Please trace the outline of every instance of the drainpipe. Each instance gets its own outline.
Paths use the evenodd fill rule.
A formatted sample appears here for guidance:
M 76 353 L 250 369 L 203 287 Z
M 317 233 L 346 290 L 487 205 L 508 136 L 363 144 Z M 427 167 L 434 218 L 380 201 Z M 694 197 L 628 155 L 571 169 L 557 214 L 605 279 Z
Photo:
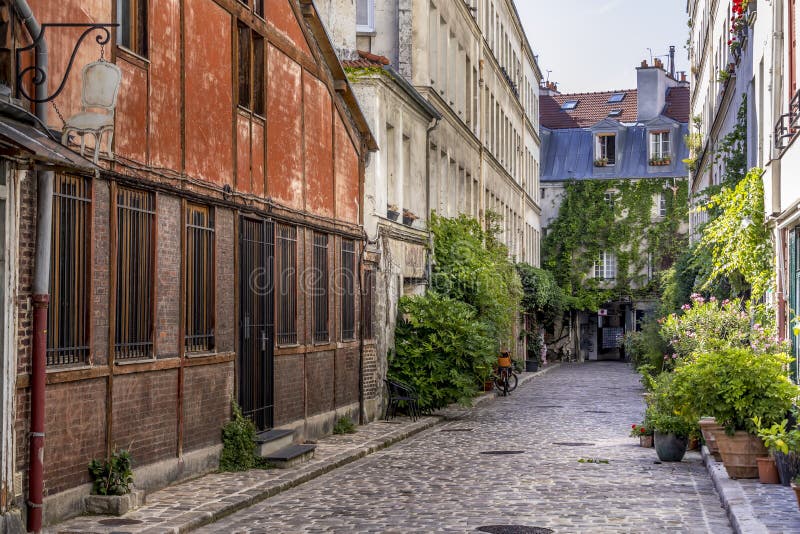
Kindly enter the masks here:
M 440 121 L 440 118 L 434 118 L 432 123 L 428 128 L 426 132 L 426 216 L 429 223 L 431 215 L 431 174 L 430 139 L 432 131 L 437 128 Z M 429 225 L 428 234 L 429 250 L 427 255 L 426 266 L 427 275 L 426 286 L 430 288 L 432 276 L 432 258 L 434 246 L 433 236 Z
M 34 335 L 33 344 L 31 378 L 31 401 L 27 518 L 27 531 L 32 532 L 40 532 L 42 527 L 44 438 L 45 434 L 45 389 L 47 316 L 49 301 L 49 275 L 51 240 L 53 177 L 53 171 L 38 171 L 37 176 L 37 217 L 33 288 L 33 329 Z M 42 30 L 26 0 L 13 0 L 17 12 L 32 39 L 38 37 Z M 46 75 L 48 71 L 48 52 L 46 40 L 42 39 L 36 47 L 35 63 Z M 47 127 L 48 116 L 46 102 L 35 103 L 35 115 Z M 42 84 L 35 87 L 35 96 L 38 101 L 47 98 L 47 84 Z

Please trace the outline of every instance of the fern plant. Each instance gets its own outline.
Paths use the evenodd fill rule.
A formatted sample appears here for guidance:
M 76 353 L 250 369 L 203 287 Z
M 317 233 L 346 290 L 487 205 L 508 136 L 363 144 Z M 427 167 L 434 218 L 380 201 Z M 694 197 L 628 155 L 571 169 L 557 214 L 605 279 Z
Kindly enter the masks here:
M 93 493 L 97 495 L 124 495 L 130 493 L 133 482 L 132 461 L 129 451 L 123 450 L 113 452 L 109 459 L 103 460 L 94 459 L 89 463 L 88 468 L 93 480 Z

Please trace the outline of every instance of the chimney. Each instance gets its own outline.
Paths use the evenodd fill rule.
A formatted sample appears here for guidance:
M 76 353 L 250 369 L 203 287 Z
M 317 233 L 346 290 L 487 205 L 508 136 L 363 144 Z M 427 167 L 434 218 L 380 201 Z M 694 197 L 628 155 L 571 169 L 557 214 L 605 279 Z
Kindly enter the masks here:
M 665 101 L 668 77 L 666 72 L 661 68 L 660 61 L 656 58 L 654 66 L 642 66 L 637 68 L 637 93 L 638 107 L 637 120 L 642 122 L 651 120 L 661 115 L 665 105 Z
M 674 80 L 675 76 L 675 52 L 676 50 L 674 45 L 671 45 L 669 50 L 670 66 L 670 75 Z
M 556 82 L 546 81 L 540 88 L 540 95 L 554 96 L 561 93 L 558 90 Z

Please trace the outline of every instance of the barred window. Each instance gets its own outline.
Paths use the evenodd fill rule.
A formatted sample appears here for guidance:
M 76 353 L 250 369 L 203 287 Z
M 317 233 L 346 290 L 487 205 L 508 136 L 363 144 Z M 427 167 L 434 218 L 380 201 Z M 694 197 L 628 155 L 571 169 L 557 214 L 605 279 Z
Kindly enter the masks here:
M 330 340 L 328 325 L 328 295 L 329 291 L 328 270 L 328 234 L 313 233 L 313 255 L 312 288 L 313 310 L 313 342 L 326 342 Z
M 277 224 L 277 242 L 276 267 L 278 287 L 277 304 L 277 344 L 282 345 L 291 345 L 297 343 L 296 315 L 297 305 L 297 227 L 283 224 Z
M 189 204 L 186 211 L 185 272 L 186 279 L 185 296 L 185 352 L 203 352 L 212 350 L 214 346 L 214 221 L 211 207 Z
M 363 339 L 367 340 L 374 339 L 373 322 L 373 303 L 376 281 L 374 269 L 369 269 L 364 272 L 364 285 L 361 309 L 362 313 Z
M 352 240 L 342 240 L 341 245 L 341 268 L 340 272 L 341 310 L 341 340 L 351 340 L 355 338 L 355 242 Z
M 153 357 L 153 290 L 155 199 L 153 193 L 121 188 L 117 191 L 116 228 L 116 305 L 115 328 L 115 354 L 117 359 L 132 359 Z
M 48 316 L 47 343 L 47 366 L 85 363 L 89 352 L 88 333 L 89 329 L 88 299 L 90 270 L 88 266 L 91 223 L 90 181 L 82 177 L 60 174 L 55 177 L 53 200 L 53 209 L 50 276 L 51 300 Z

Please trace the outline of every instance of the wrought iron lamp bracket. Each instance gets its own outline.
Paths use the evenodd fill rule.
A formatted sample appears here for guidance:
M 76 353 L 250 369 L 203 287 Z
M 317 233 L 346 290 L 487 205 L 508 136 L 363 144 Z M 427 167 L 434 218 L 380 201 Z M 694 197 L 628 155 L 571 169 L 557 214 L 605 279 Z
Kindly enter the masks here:
M 28 100 L 35 103 L 41 103 L 48 102 L 56 98 L 63 90 L 74 63 L 77 52 L 84 39 L 94 31 L 102 32 L 95 36 L 95 40 L 101 47 L 109 43 L 111 39 L 111 33 L 109 29 L 119 27 L 119 23 L 43 23 L 39 34 L 30 45 L 16 49 L 16 81 L 18 94 L 22 95 Z M 57 88 L 53 94 L 42 99 L 38 99 L 28 94 L 23 83 L 23 79 L 27 74 L 32 74 L 32 84 L 36 87 L 47 83 L 47 73 L 35 63 L 20 71 L 20 59 L 22 53 L 36 48 L 44 37 L 46 29 L 50 27 L 57 28 L 86 28 L 78 39 L 73 49 L 64 75 Z

